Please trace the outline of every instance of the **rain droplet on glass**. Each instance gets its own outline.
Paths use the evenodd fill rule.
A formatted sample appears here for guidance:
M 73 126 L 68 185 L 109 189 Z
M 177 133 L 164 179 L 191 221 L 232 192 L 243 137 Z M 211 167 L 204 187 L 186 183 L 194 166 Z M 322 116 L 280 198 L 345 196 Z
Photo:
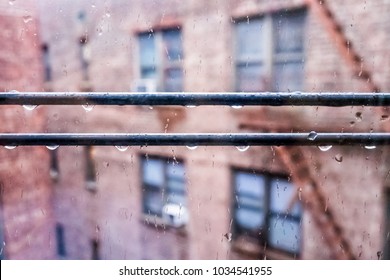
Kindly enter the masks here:
M 190 104 L 185 106 L 188 108 L 195 108 L 197 106 L 195 105 Z
M 240 109 L 244 106 L 240 105 L 232 105 L 231 107 L 234 109 Z
M 314 131 L 311 131 L 308 135 L 308 140 L 313 141 L 317 138 L 318 134 Z
M 236 146 L 237 150 L 241 152 L 244 152 L 248 150 L 249 148 L 249 146 Z
M 58 148 L 60 146 L 58 145 L 49 145 L 45 147 L 50 150 L 54 150 Z
M 199 146 L 193 145 L 187 145 L 186 147 L 190 150 L 194 150 Z
M 115 146 L 118 150 L 122 152 L 126 151 L 129 147 L 130 146 Z
M 28 23 L 32 21 L 33 20 L 32 16 L 28 15 L 25 15 L 24 17 L 23 15 L 23 19 L 24 23 Z
M 3 147 L 7 148 L 5 149 L 11 150 L 16 148 L 18 146 L 14 145 L 7 145 Z
M 11 5 L 15 5 L 14 4 L 16 0 L 9 0 L 9 4 Z
M 90 105 L 86 104 L 88 105 L 82 105 L 83 109 L 87 112 L 88 112 L 92 111 L 95 105 Z
M 372 150 L 376 148 L 376 146 L 374 145 L 367 145 L 363 147 L 368 150 Z
M 343 161 L 343 156 L 341 154 L 337 154 L 336 156 L 335 154 L 335 160 L 340 163 Z
M 325 145 L 323 146 L 318 146 L 318 147 L 320 150 L 326 152 L 324 151 L 329 151 L 332 147 L 332 145 Z
M 362 112 L 356 112 L 355 117 L 357 121 L 362 121 Z
M 31 111 L 35 109 L 38 105 L 23 105 L 23 108 L 29 111 Z

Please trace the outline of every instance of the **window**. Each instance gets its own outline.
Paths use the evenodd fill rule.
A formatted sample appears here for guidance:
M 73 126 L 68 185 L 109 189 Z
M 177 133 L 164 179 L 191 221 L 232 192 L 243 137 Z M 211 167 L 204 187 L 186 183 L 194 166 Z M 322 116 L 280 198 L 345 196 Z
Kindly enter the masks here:
M 5 246 L 4 229 L 3 210 L 3 196 L 2 198 L 3 192 L 3 186 L 0 182 L 0 260 L 4 260 L 5 258 Z
M 91 58 L 91 51 L 90 46 L 88 42 L 88 37 L 86 36 L 81 36 L 79 40 L 79 51 L 81 68 L 82 74 L 85 81 L 89 80 L 89 66 Z
M 167 221 L 170 222 L 176 222 L 182 225 L 185 221 L 186 192 L 185 187 L 185 172 L 183 163 L 174 160 L 158 158 L 142 158 L 142 173 L 143 195 L 143 213 L 150 215 L 155 215 L 162 218 L 164 214 L 168 214 L 169 219 L 179 218 L 179 221 Z M 179 213 L 182 217 L 174 217 L 172 211 L 175 209 L 179 209 Z
M 384 247 L 385 253 L 384 255 L 385 259 L 390 260 L 390 190 L 387 191 L 386 200 L 386 221 L 385 240 L 385 245 Z
M 58 256 L 63 257 L 67 256 L 66 255 L 65 238 L 64 233 L 64 229 L 63 225 L 59 224 L 57 224 L 56 227 L 56 234 L 57 248 L 57 252 Z
M 51 178 L 55 181 L 58 181 L 59 175 L 58 155 L 57 149 L 50 151 L 50 174 Z
M 42 47 L 42 56 L 44 71 L 44 78 L 45 82 L 50 82 L 52 79 L 52 71 L 50 62 L 49 47 L 47 44 L 43 44 Z
M 234 239 L 242 237 L 256 242 L 262 245 L 293 254 L 299 254 L 300 244 L 300 231 L 301 207 L 299 203 L 293 203 L 295 198 L 295 188 L 287 179 L 268 175 L 261 175 L 253 172 L 241 171 L 234 171 L 234 180 L 233 178 L 235 200 L 234 207 Z
M 97 239 L 93 239 L 91 242 L 91 259 L 94 260 L 99 260 L 100 258 L 100 252 L 99 254 L 100 248 L 100 244 L 98 240 Z
M 90 146 L 86 146 L 85 149 L 85 167 L 86 185 L 87 189 L 91 191 L 96 191 L 96 168 L 94 158 L 94 147 Z
M 270 15 L 264 15 L 263 17 L 237 22 L 235 26 L 236 40 L 236 91 L 265 91 L 269 90 L 280 91 L 287 91 L 302 90 L 303 78 L 304 56 L 304 37 L 305 11 L 300 9 L 299 11 L 277 13 Z
M 157 90 L 171 92 L 183 91 L 183 79 L 182 62 L 183 56 L 181 30 L 176 28 L 177 29 L 168 29 L 156 32 L 152 32 L 142 33 L 138 35 L 140 55 L 140 75 L 141 79 L 152 80 L 156 84 Z

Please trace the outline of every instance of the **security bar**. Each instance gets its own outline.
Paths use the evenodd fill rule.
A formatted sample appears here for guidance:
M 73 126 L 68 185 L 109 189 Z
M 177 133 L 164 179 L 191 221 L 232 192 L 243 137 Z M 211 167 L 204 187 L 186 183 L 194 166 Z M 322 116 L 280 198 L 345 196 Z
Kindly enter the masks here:
M 390 142 L 390 133 L 317 133 L 313 131 L 309 133 L 203 133 L 145 133 L 141 134 L 127 133 L 30 133 L 26 134 L 22 133 L 15 134 L 9 133 L 4 133 L 0 134 L 0 145 L 7 146 L 32 146 L 36 145 L 55 146 L 82 146 L 86 145 L 101 146 L 186 146 L 190 147 L 201 146 L 235 146 L 239 147 L 252 146 L 274 146 L 289 145 L 312 146 L 343 145 L 362 145 L 373 148 L 378 145 L 388 145 Z
M 147 105 L 151 106 L 166 105 L 196 106 L 200 105 L 259 106 L 328 106 L 332 107 L 353 106 L 390 106 L 390 93 L 306 93 L 302 92 L 284 93 L 274 93 L 270 92 L 258 93 L 179 93 L 153 92 L 145 93 L 109 92 L 20 92 L 13 91 L 0 94 L 0 105 Z M 33 146 L 37 145 L 54 146 L 75 146 L 90 145 L 105 146 L 109 145 L 120 146 L 263 146 L 297 145 L 306 146 L 351 145 L 363 145 L 370 149 L 378 145 L 390 145 L 390 133 L 317 133 L 313 131 L 306 133 L 175 133 L 39 133 L 0 133 L 0 145 L 11 147 L 18 146 Z
M 131 93 L 125 92 L 18 92 L 12 91 L 0 94 L 0 105 L 147 105 L 151 106 L 166 105 L 196 106 L 203 105 L 255 106 L 327 106 L 331 107 L 354 106 L 390 106 L 390 93 L 314 93 L 296 92 L 288 93 L 278 92 L 244 93 L 231 92 L 225 93 L 210 93 L 184 92 L 180 93 L 154 92 Z

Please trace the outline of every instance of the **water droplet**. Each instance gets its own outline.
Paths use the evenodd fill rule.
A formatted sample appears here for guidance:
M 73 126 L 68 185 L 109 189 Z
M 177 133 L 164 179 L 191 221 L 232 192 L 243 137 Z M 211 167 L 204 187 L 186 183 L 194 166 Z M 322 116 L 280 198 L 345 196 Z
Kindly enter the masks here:
M 122 152 L 126 151 L 129 147 L 130 146 L 115 146 L 118 150 Z
M 15 90 L 11 90 L 10 93 L 19 93 L 19 91 Z
M 308 136 L 308 138 L 307 136 L 308 140 L 313 141 L 317 138 L 318 135 L 315 131 L 311 131 Z
M 389 120 L 389 115 L 382 115 L 380 120 L 383 121 L 387 120 L 388 118 Z
M 3 147 L 7 148 L 5 149 L 11 150 L 16 148 L 18 146 L 14 145 L 7 145 Z
M 110 12 L 106 12 L 105 15 L 107 18 L 110 18 L 111 16 Z
M 232 105 L 231 107 L 234 109 L 239 109 L 243 107 L 242 105 Z
M 16 0 L 9 0 L 9 4 L 12 5 L 14 5 Z
M 188 108 L 194 108 L 198 106 L 191 104 L 190 104 L 185 106 Z
M 23 105 L 23 108 L 29 111 L 31 111 L 35 109 L 38 105 Z
M 325 145 L 323 146 L 318 146 L 318 148 L 322 151 L 329 151 L 332 147 L 332 145 Z
M 91 105 L 87 104 L 88 105 L 82 105 L 83 109 L 87 112 L 93 111 L 91 110 L 93 109 L 95 105 Z
M 338 155 L 334 155 L 336 156 L 334 157 L 337 162 L 341 163 L 343 160 L 343 156 L 340 154 L 336 154 Z
M 227 240 L 229 242 L 233 241 L 232 240 L 232 233 L 229 232 L 229 233 L 224 234 L 224 236 Z
M 24 23 L 27 23 L 32 21 L 33 20 L 32 16 L 28 15 L 24 15 L 26 16 L 23 16 L 23 19 Z
M 58 148 L 60 146 L 58 145 L 49 145 L 45 147 L 50 150 L 54 150 Z
M 236 147 L 238 151 L 243 152 L 247 151 L 249 148 L 249 146 L 238 146 Z
M 362 112 L 356 112 L 355 117 L 357 121 L 362 121 Z
M 155 109 L 152 107 L 154 106 L 152 106 L 147 107 L 151 110 Z
M 376 148 L 376 146 L 374 145 L 367 145 L 363 147 L 368 150 L 372 150 Z
M 193 145 L 187 145 L 186 147 L 190 150 L 194 150 L 199 146 Z
M 301 202 L 302 198 L 302 190 L 301 186 L 298 190 L 298 198 Z

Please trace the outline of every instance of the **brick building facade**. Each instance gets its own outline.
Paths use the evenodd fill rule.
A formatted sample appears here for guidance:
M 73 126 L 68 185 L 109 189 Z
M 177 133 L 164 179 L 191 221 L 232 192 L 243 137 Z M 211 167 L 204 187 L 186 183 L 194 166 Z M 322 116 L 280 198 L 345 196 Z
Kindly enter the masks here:
M 9 149 L 1 147 L 0 152 L 0 185 L 1 189 L 0 212 L 0 230 L 1 258 L 18 259 L 52 259 L 57 256 L 53 246 L 54 231 L 51 181 L 49 175 L 49 154 L 45 147 L 8 147 Z M 41 91 L 43 87 L 43 82 L 41 62 L 41 48 L 36 8 L 33 1 L 25 1 L 17 3 L 7 1 L 0 4 L 0 50 L 0 91 Z M 46 112 L 45 108 L 39 108 L 33 111 L 26 110 L 20 106 L 8 106 L 2 105 L 0 113 L 0 124 L 1 132 L 39 132 L 45 129 Z
M 58 257 L 68 259 L 217 259 L 280 258 L 323 259 L 347 256 L 362 259 L 375 259 L 386 256 L 388 248 L 388 213 L 387 148 L 337 147 L 322 151 L 316 147 L 305 147 L 290 152 L 291 159 L 278 147 L 250 147 L 245 151 L 230 147 L 131 147 L 123 151 L 110 147 L 60 147 L 51 153 L 51 170 L 53 189 L 53 208 Z M 318 16 L 325 14 L 319 5 L 300 0 L 263 1 L 257 0 L 223 1 L 83 1 L 77 4 L 66 1 L 41 1 L 40 13 L 43 67 L 42 74 L 46 79 L 45 89 L 49 91 L 128 91 L 134 90 L 230 92 L 235 91 L 368 91 L 372 82 L 384 92 L 389 90 L 389 49 L 386 45 L 390 23 L 386 18 L 390 6 L 385 0 L 357 5 L 352 1 L 322 1 L 331 14 L 328 18 Z M 387 112 L 367 107 L 322 108 L 237 108 L 204 106 L 194 108 L 129 106 L 121 107 L 96 106 L 90 111 L 78 106 L 47 106 L 47 130 L 51 132 L 167 132 L 326 131 L 382 131 L 387 128 Z M 307 183 L 321 189 L 320 202 L 339 239 L 329 237 L 318 213 L 312 210 L 309 192 L 305 190 Z M 293 156 L 304 158 L 308 165 L 303 173 L 291 164 Z M 348 64 L 348 52 L 356 52 L 361 56 L 354 60 L 360 71 Z M 336 22 L 338 32 L 329 32 L 329 25 Z M 341 38 L 347 39 L 344 47 L 336 42 Z M 182 216 L 176 217 L 171 211 L 179 211 Z M 34 116 L 44 111 L 39 109 L 32 112 Z

